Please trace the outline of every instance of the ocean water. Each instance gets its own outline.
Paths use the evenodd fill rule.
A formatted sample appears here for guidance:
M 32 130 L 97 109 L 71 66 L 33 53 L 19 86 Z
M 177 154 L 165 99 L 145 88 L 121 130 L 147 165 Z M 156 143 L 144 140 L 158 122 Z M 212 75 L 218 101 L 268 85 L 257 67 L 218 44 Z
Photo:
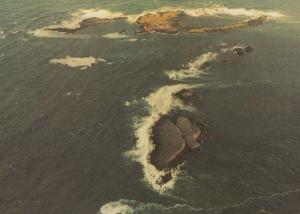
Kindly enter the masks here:
M 300 74 L 300 2 L 296 0 L 254 0 L 172 1 L 168 0 L 138 1 L 104 0 L 32 1 L 1 0 L 0 6 L 0 214 L 48 214 L 181 213 L 300 213 Z M 173 172 L 175 178 L 161 187 L 155 183 L 163 173 L 155 169 L 146 159 L 152 148 L 150 132 L 151 128 L 160 117 L 175 109 L 187 110 L 196 118 L 207 125 L 210 137 L 197 154 L 192 155 L 186 163 Z M 173 35 L 155 33 L 136 34 L 134 20 L 145 11 L 159 11 L 163 8 L 178 8 L 196 16 L 204 11 L 211 16 L 203 18 L 203 23 L 209 25 L 266 14 L 270 17 L 269 21 L 260 26 L 224 32 L 195 34 L 181 33 Z M 55 25 L 75 27 L 81 19 L 95 16 L 106 18 L 124 16 L 128 17 L 129 22 L 119 22 L 86 28 L 72 35 L 44 31 L 43 28 Z M 196 88 L 201 96 L 201 105 L 188 106 L 173 98 L 172 94 L 184 88 Z M 235 46 L 251 46 L 255 50 L 242 58 L 232 53 Z M 204 71 L 197 68 L 207 61 L 211 62 L 210 68 Z M 126 28 L 125 34 L 117 33 Z M 223 59 L 230 59 L 224 64 Z

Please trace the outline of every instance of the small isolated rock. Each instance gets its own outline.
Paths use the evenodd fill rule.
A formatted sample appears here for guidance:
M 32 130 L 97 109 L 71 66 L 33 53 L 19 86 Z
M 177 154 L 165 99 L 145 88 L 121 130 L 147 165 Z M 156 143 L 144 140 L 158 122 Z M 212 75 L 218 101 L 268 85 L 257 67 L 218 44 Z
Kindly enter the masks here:
M 245 54 L 245 52 L 243 48 L 234 48 L 233 50 L 236 54 L 240 56 L 244 56 Z

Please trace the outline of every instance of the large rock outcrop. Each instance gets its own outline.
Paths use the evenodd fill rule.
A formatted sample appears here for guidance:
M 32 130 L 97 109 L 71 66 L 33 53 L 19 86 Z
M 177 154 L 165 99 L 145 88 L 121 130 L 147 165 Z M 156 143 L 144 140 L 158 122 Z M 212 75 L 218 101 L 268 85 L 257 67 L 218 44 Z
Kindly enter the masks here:
M 196 121 L 185 116 L 177 116 L 173 118 L 168 116 L 164 116 L 156 124 L 153 129 L 153 141 L 155 145 L 155 149 L 150 156 L 152 164 L 159 169 L 166 169 L 174 167 L 184 161 L 187 154 L 188 154 L 199 149 L 202 140 L 206 132 L 204 126 Z

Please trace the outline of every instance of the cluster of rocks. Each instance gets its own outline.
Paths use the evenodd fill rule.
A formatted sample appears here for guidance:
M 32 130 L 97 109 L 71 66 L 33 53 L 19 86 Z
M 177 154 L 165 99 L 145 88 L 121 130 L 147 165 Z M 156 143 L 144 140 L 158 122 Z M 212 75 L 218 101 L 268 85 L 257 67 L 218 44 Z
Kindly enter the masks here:
M 232 50 L 236 53 L 236 54 L 240 56 L 244 56 L 246 52 L 247 53 L 251 53 L 254 49 L 252 47 L 248 46 L 244 48 L 242 47 L 237 47 Z

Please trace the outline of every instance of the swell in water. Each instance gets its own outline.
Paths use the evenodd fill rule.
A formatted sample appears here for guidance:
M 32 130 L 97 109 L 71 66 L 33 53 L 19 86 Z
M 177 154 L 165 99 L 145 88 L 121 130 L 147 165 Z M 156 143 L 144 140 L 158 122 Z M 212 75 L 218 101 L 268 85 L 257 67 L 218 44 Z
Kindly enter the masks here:
M 250 207 L 255 207 L 261 203 L 259 202 L 263 202 L 271 204 L 275 204 L 279 202 L 275 200 L 281 200 L 283 199 L 294 198 L 296 202 L 298 197 L 299 199 L 300 189 L 293 190 L 281 193 L 275 193 L 271 195 L 248 198 L 245 200 L 237 203 L 222 207 L 201 208 L 197 208 L 184 204 L 177 204 L 171 207 L 167 207 L 161 204 L 153 203 L 145 203 L 133 200 L 124 199 L 106 204 L 101 207 L 99 213 L 102 214 L 115 214 L 120 213 L 124 214 L 147 213 L 165 213 L 170 214 L 179 213 L 186 213 L 207 214 L 209 213 L 220 214 L 224 212 L 229 213 L 230 211 L 234 213 L 239 213 L 243 212 L 242 210 L 246 211 Z M 265 210 L 260 210 L 260 213 L 270 213 L 268 212 L 262 212 Z
M 120 12 L 114 12 L 104 9 L 100 8 L 88 9 L 80 9 L 75 12 L 71 13 L 69 19 L 60 21 L 56 24 L 51 25 L 44 28 L 34 30 L 27 33 L 31 34 L 36 37 L 53 38 L 86 38 L 86 35 L 72 35 L 61 32 L 52 31 L 46 29 L 51 28 L 58 28 L 75 29 L 80 28 L 80 23 L 85 20 L 90 18 L 109 19 L 123 18 L 130 24 L 134 24 L 138 18 L 147 14 L 148 13 L 154 13 L 166 11 L 179 10 L 185 11 L 188 15 L 196 17 L 207 16 L 227 15 L 232 16 L 243 16 L 253 18 L 264 15 L 268 17 L 268 19 L 278 19 L 286 16 L 278 11 L 266 11 L 254 9 L 236 8 L 228 8 L 224 6 L 220 5 L 213 5 L 215 6 L 205 8 L 203 7 L 192 9 L 184 7 L 164 7 L 152 10 L 146 10 L 140 13 L 134 14 L 127 14 Z

